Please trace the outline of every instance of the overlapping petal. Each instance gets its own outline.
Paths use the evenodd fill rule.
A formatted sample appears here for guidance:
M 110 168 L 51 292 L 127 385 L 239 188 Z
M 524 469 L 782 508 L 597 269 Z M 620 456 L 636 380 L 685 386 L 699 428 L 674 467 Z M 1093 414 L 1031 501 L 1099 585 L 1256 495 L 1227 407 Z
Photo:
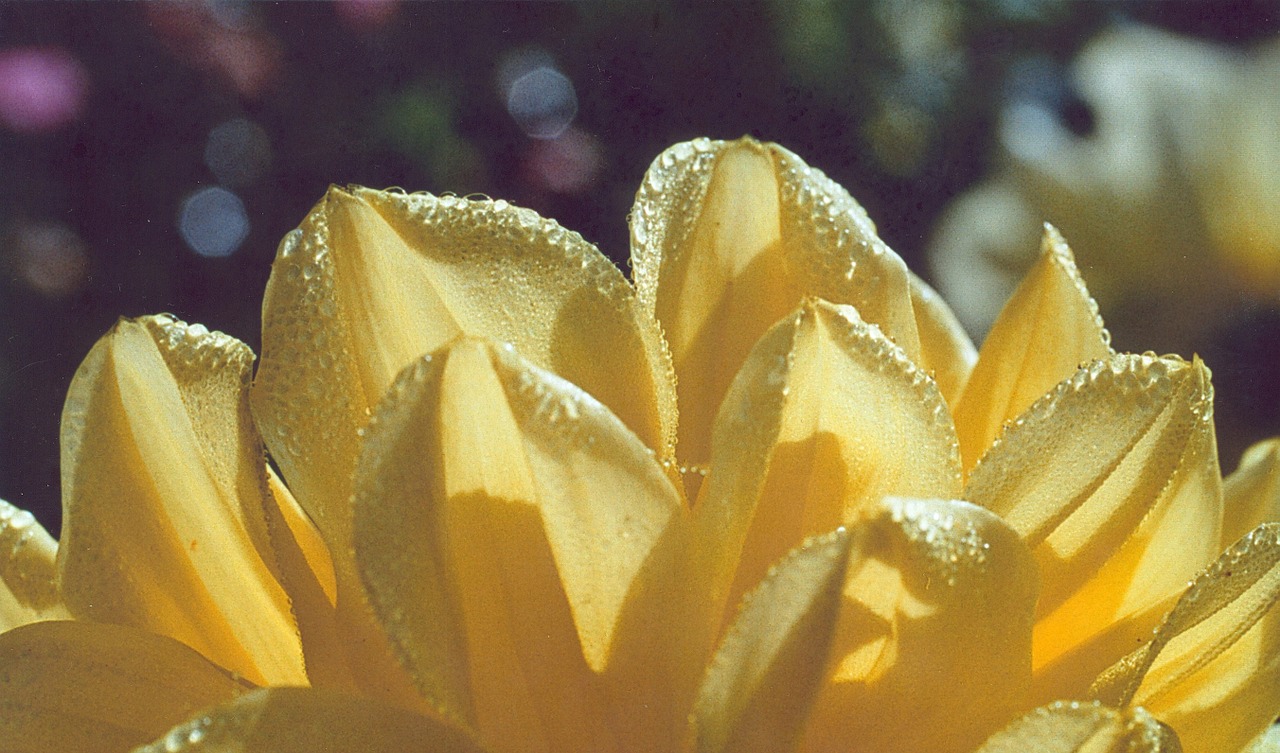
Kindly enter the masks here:
M 888 499 L 879 512 L 862 523 L 864 544 L 851 555 L 843 592 L 844 598 L 826 669 L 827 678 L 807 723 L 801 750 L 862 752 L 969 751 L 1023 709 L 1031 676 L 1031 623 L 1037 588 L 1034 562 L 1019 537 L 993 514 L 963 502 Z
M 703 753 L 745 753 L 792 750 L 825 677 L 825 670 L 842 605 L 846 570 L 852 547 L 859 546 L 843 528 L 832 533 L 812 539 L 784 558 L 744 603 L 700 686 L 694 716 L 698 749 Z
M 1132 702 L 1147 707 L 1177 731 L 1188 753 L 1207 753 L 1218 750 L 1239 750 L 1270 725 L 1280 704 L 1280 614 L 1272 608 L 1280 597 L 1280 523 L 1265 524 L 1240 540 L 1197 577 L 1148 642 L 1104 672 L 1093 686 L 1092 693 L 1106 703 L 1119 706 Z
M 93 348 L 72 380 L 62 418 L 62 455 L 64 525 L 58 562 L 60 591 L 71 613 L 77 617 L 134 626 L 179 639 L 219 664 L 259 683 L 297 684 L 306 682 L 297 634 L 288 599 L 274 573 L 264 506 L 270 502 L 260 442 L 249 415 L 247 391 L 252 354 L 246 346 L 230 337 L 163 316 L 121 322 Z
M 1212 393 L 1207 369 L 1198 361 L 1189 363 L 1173 357 L 1118 355 L 1089 364 L 1036 403 L 1011 426 L 971 473 L 965 497 L 1000 514 L 1031 545 L 1039 565 L 1042 586 L 1036 630 L 1036 671 L 1135 614 L 1159 621 L 1150 608 L 1181 592 L 1187 582 L 1216 556 L 1222 504 L 1211 408 Z M 1080 662 L 1075 692 L 1082 692 L 1094 669 Z
M 295 496 L 317 524 L 333 556 L 338 586 L 339 631 L 351 654 L 351 668 L 361 686 L 407 705 L 415 704 L 407 679 L 399 676 L 376 627 L 369 623 L 352 561 L 349 502 L 361 428 L 400 368 L 462 333 L 514 343 L 528 358 L 579 384 L 606 403 L 652 447 L 669 456 L 675 429 L 674 393 L 669 364 L 656 323 L 643 314 L 622 275 L 590 244 L 553 222 L 505 203 L 334 187 L 280 248 L 264 302 L 263 357 L 254 386 L 254 410 L 268 446 Z
M 137 749 L 135 753 L 192 753 L 214 751 L 221 753 L 348 753 L 353 750 L 368 753 L 400 753 L 404 751 L 426 751 L 430 753 L 484 753 L 484 749 L 464 733 L 437 720 L 356 696 L 299 688 L 270 688 L 249 692 L 219 706 L 205 710 L 188 721 L 176 726 L 152 744 Z
M 1119 710 L 1096 703 L 1055 702 L 1024 715 L 987 740 L 976 753 L 1026 753 L 1031 750 L 1040 753 L 1182 753 L 1182 748 L 1175 733 L 1141 708 Z
M 27 625 L 0 634 L 0 749 L 17 753 L 46 753 L 50 751 L 124 751 L 153 739 L 202 708 L 228 700 L 251 687 L 177 641 L 130 627 L 82 622 L 49 621 Z
M 1222 542 L 1280 513 L 1280 439 L 1254 447 L 1224 487 L 1218 466 L 1208 371 L 1198 359 L 1115 354 L 1063 239 L 1047 225 L 1040 262 L 1008 305 L 979 356 L 945 304 L 876 237 L 874 226 L 848 194 L 781 147 L 748 140 L 679 144 L 648 171 L 631 219 L 636 289 L 582 238 L 507 202 L 334 188 L 280 248 L 264 307 L 264 361 L 251 394 L 247 347 L 166 316 L 122 322 L 90 353 L 72 385 L 63 420 L 66 533 L 61 550 L 26 514 L 0 502 L 0 627 L 20 626 L 0 635 L 0 748 L 84 748 L 96 734 L 111 751 L 152 740 L 141 752 L 216 750 L 690 751 L 1148 751 L 1240 751 L 1268 725 L 1280 700 L 1280 523 L 1261 525 L 1214 561 Z M 264 466 L 256 418 L 289 486 Z M 328 687 L 249 691 L 250 682 Z
M 987 337 L 963 393 L 955 407 L 955 417 L 966 474 L 976 464 L 1005 426 L 1061 381 L 1072 375 L 1080 365 L 1110 355 L 1110 338 L 1078 272 L 1071 251 L 1056 229 L 1046 224 L 1039 259 L 1005 305 Z
M 701 551 L 708 559 L 699 569 L 717 579 L 716 594 L 732 581 L 727 604 L 732 605 L 761 579 L 771 565 L 806 538 L 851 521 L 886 495 L 948 498 L 960 495 L 959 457 L 950 416 L 934 382 L 875 326 L 863 322 L 853 308 L 808 298 L 801 307 L 768 331 L 753 349 L 725 399 L 714 432 L 712 454 L 713 470 L 696 510 Z
M 752 347 L 765 331 L 809 296 L 855 305 L 863 318 L 876 324 L 914 360 L 921 352 L 905 264 L 877 236 L 863 209 L 841 187 L 785 149 L 746 138 L 733 142 L 701 140 L 675 145 L 658 157 L 645 175 L 631 217 L 633 275 L 641 302 L 661 323 L 675 363 L 680 407 L 679 455 L 686 463 L 702 466 L 710 460 L 712 424 L 722 399 Z
M 55 562 L 57 543 L 29 512 L 19 509 L 0 499 L 0 632 L 32 622 L 49 619 L 64 619 L 69 617 L 57 588 Z
M 342 511 L 349 496 L 360 428 L 397 373 L 414 359 L 465 333 L 515 345 L 526 357 L 586 389 L 611 408 L 652 447 L 661 451 L 671 444 L 675 418 L 670 371 L 655 323 L 643 315 L 619 270 L 576 233 L 508 203 L 333 187 L 298 229 L 282 242 L 264 300 L 263 360 L 254 386 L 254 407 L 268 445 L 292 489 L 332 545 L 346 543 L 348 520 Z
M 371 422 L 356 480 L 354 551 L 373 605 L 419 690 L 447 714 L 473 726 L 496 751 L 672 750 L 681 730 L 700 661 L 681 650 L 691 636 L 685 616 L 696 600 L 683 582 L 688 514 L 679 493 L 647 447 L 601 404 L 575 386 L 528 363 L 509 348 L 463 338 L 406 368 Z

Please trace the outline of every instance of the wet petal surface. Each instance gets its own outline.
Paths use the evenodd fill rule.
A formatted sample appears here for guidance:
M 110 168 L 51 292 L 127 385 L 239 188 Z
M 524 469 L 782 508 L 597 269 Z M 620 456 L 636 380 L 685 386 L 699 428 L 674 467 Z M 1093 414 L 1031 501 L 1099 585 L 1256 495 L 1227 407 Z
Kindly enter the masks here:
M 1260 526 L 1226 551 L 1214 564 L 1197 577 L 1148 642 L 1102 674 L 1091 692 L 1106 704 L 1142 704 L 1177 731 L 1188 753 L 1207 753 L 1220 750 L 1239 750 L 1271 724 L 1280 705 L 1280 611 L 1275 606 L 1280 596 L 1280 522 Z
M 46 753 L 50 751 L 124 751 L 158 736 L 199 709 L 233 698 L 250 687 L 175 640 L 132 628 L 102 624 L 54 621 L 31 624 L 0 635 L 0 750 L 27 753 Z
M 1178 738 L 1173 732 L 1141 708 L 1117 710 L 1096 703 L 1056 702 L 1035 710 L 1016 720 L 988 740 L 976 753 L 1025 753 L 1030 750 L 1042 753 L 1183 753 Z
M 794 749 L 812 703 L 821 686 L 842 603 L 846 566 L 850 558 L 851 538 L 843 529 L 811 540 L 786 557 L 747 598 L 715 656 L 700 689 L 694 713 L 699 752 L 767 753 Z
M 746 138 L 733 142 L 699 140 L 678 145 L 661 154 L 647 172 L 632 213 L 632 267 L 637 291 L 644 306 L 662 323 L 676 369 L 680 409 L 679 456 L 684 463 L 702 466 L 709 460 L 713 420 L 728 387 L 758 338 L 809 295 L 856 306 L 863 319 L 875 323 L 914 360 L 921 354 L 905 265 L 879 238 L 862 208 L 839 186 L 783 148 Z
M 277 582 L 263 509 L 268 497 L 261 445 L 249 415 L 247 390 L 252 353 L 236 339 L 164 316 L 121 322 L 95 346 L 74 377 L 61 420 L 64 524 L 58 563 L 60 589 L 71 613 L 80 618 L 135 626 L 183 641 L 216 662 L 258 683 L 305 684 L 300 645 L 286 594 Z
M 570 383 L 537 368 L 503 347 L 464 338 L 407 368 L 371 423 L 355 487 L 355 552 L 375 610 L 421 692 L 448 714 L 472 725 L 494 750 L 670 750 L 683 727 L 700 660 L 682 652 L 689 631 L 683 619 L 689 594 L 683 579 L 687 512 L 675 487 L 645 445 L 601 404 Z
M 58 591 L 55 566 L 57 543 L 30 513 L 0 499 L 0 632 L 32 622 L 48 619 L 65 619 L 69 617 Z
M 437 720 L 358 697 L 300 688 L 270 688 L 253 691 L 222 705 L 206 710 L 174 728 L 151 744 L 137 749 L 135 753 L 344 753 L 357 750 L 369 753 L 399 753 L 403 751 L 423 751 L 431 753 L 483 753 L 484 749 L 465 734 Z
M 949 498 L 960 493 L 959 457 L 950 416 L 936 386 L 876 326 L 864 323 L 853 308 L 811 299 L 769 331 L 755 347 L 727 395 L 715 428 L 712 471 L 695 511 L 702 552 L 708 559 L 701 569 L 717 578 L 734 578 L 727 602 L 730 608 L 763 577 L 768 568 L 807 537 L 831 530 L 852 520 L 887 495 Z
M 808 722 L 801 750 L 878 752 L 969 751 L 1024 708 L 1030 677 L 1032 615 L 1036 597 L 1035 564 L 1017 535 L 988 511 L 963 502 L 889 499 L 879 513 L 864 523 L 865 546 L 851 555 L 844 588 L 844 600 L 828 666 L 828 676 Z
M 1002 437 L 970 475 L 965 497 L 1001 515 L 1033 548 L 1043 581 L 1036 628 L 1037 672 L 1090 638 L 1137 614 L 1160 619 L 1150 608 L 1182 590 L 1193 576 L 1216 557 L 1221 515 L 1221 482 L 1217 463 L 1208 372 L 1200 362 L 1189 363 L 1175 357 L 1116 355 L 1085 367 L 1030 408 Z M 1076 679 L 1088 683 L 1087 671 Z

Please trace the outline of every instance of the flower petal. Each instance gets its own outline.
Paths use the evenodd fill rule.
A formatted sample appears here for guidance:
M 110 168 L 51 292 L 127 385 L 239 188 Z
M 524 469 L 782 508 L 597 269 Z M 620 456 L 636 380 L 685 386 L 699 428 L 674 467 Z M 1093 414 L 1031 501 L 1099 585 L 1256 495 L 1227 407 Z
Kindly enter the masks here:
M 1221 544 L 1223 550 L 1262 523 L 1280 520 L 1280 437 L 1254 444 L 1245 452 L 1236 471 L 1224 480 L 1224 517 Z
M 1072 253 L 1056 229 L 1046 223 L 1040 258 L 1005 305 L 983 344 L 977 361 L 954 413 L 965 469 L 969 471 L 1001 432 L 1003 426 L 1027 409 L 1031 404 L 1063 380 L 1071 376 L 1082 363 L 1105 357 L 1111 353 L 1109 336 L 1077 270 Z
M 833 533 L 808 540 L 779 563 L 742 604 L 741 610 L 720 646 L 699 691 L 695 712 L 698 751 L 705 753 L 744 753 L 792 750 L 802 730 L 810 706 L 820 688 L 841 605 L 852 537 L 842 528 Z
M 687 464 L 704 465 L 709 461 L 713 420 L 727 389 L 758 337 L 810 295 L 856 306 L 865 320 L 875 323 L 914 360 L 921 354 L 905 265 L 879 238 L 862 208 L 839 186 L 783 148 L 746 138 L 733 142 L 700 140 L 676 145 L 659 156 L 647 172 L 632 213 L 632 269 L 641 302 L 661 322 L 675 362 L 680 410 L 679 455 Z
M 932 375 L 949 406 L 956 406 L 978 358 L 977 350 L 952 310 L 935 290 L 913 273 L 909 273 L 911 300 L 921 344 L 921 352 L 918 365 Z
M 123 751 L 154 738 L 198 709 L 233 698 L 249 687 L 177 641 L 132 628 L 105 624 L 51 621 L 26 625 L 0 635 L 0 750 L 28 753 L 66 750 Z
M 291 488 L 334 548 L 349 541 L 346 507 L 358 448 L 357 433 L 399 370 L 462 333 L 513 343 L 523 355 L 584 388 L 614 410 L 650 446 L 664 453 L 674 438 L 674 397 L 669 364 L 655 323 L 643 313 L 621 273 L 588 242 L 530 211 L 495 202 L 333 187 L 299 228 L 282 241 L 264 303 L 263 357 L 254 388 L 255 410 L 268 444 Z
M 78 618 L 136 626 L 183 641 L 219 664 L 259 683 L 305 683 L 301 652 L 287 597 L 263 557 L 272 557 L 262 512 L 268 493 L 259 440 L 249 417 L 247 392 L 252 353 L 241 343 L 225 335 L 160 316 L 120 322 L 90 352 L 71 383 L 62 419 L 63 531 L 58 563 L 60 588 L 69 609 Z
M 1036 628 L 1036 671 L 1113 625 L 1138 614 L 1149 614 L 1152 606 L 1181 591 L 1192 577 L 1215 557 L 1221 518 L 1221 485 L 1212 420 L 1212 393 L 1208 371 L 1198 359 L 1190 364 L 1175 357 L 1116 355 L 1083 368 L 1031 407 L 1005 433 L 971 473 L 965 497 L 1001 515 L 1032 548 L 1040 567 L 1042 586 Z
M 65 619 L 69 616 L 58 591 L 55 566 L 57 543 L 30 513 L 0 499 L 0 632 L 35 621 L 54 619 Z
M 759 582 L 771 565 L 806 538 L 847 523 L 885 496 L 954 497 L 960 493 L 959 457 L 950 416 L 934 382 L 921 371 L 876 326 L 864 323 L 853 308 L 808 298 L 799 309 L 768 331 L 751 353 L 727 395 L 715 428 L 712 472 L 695 511 L 704 563 L 698 571 L 712 574 L 714 593 L 732 604 Z M 734 584 L 724 596 L 729 577 Z
M 845 601 L 836 633 L 828 678 L 809 720 L 801 750 L 882 753 L 929 751 L 966 753 L 1023 709 L 1030 676 L 1032 615 L 1036 597 L 1036 565 L 1017 535 L 992 513 L 964 502 L 888 499 L 879 513 L 867 520 L 866 545 L 852 554 L 844 589 Z
M 274 472 L 268 468 L 269 499 L 264 506 L 281 582 L 285 586 L 297 624 L 308 680 L 313 687 L 356 688 L 358 684 L 351 674 L 343 639 L 340 633 L 336 603 L 336 582 L 332 559 L 318 531 Z
M 1059 701 L 1037 709 L 1016 720 L 987 740 L 976 753 L 1026 753 L 1031 750 L 1040 753 L 1181 753 L 1182 749 L 1175 733 L 1141 708 L 1118 710 L 1095 703 L 1063 702 Z
M 369 753 L 399 753 L 403 751 L 422 751 L 430 753 L 484 753 L 484 749 L 464 733 L 434 719 L 360 697 L 303 688 L 267 688 L 251 692 L 212 709 L 208 709 L 174 728 L 150 745 L 137 749 L 134 753 L 194 753 L 209 751 L 224 753 L 346 753 L 357 750 Z
M 264 303 L 263 356 L 253 391 L 254 411 L 267 443 L 292 492 L 316 524 L 335 559 L 340 632 L 351 655 L 350 667 L 365 690 L 407 704 L 412 692 L 362 603 L 361 588 L 351 557 L 350 498 L 361 429 L 400 368 L 463 332 L 511 342 L 526 356 L 582 386 L 611 407 L 657 452 L 670 457 L 676 422 L 670 363 L 655 322 L 642 311 L 621 273 L 591 245 L 551 221 L 505 203 L 333 187 L 302 224 L 281 243 Z
M 1135 703 L 1145 706 L 1176 730 L 1188 753 L 1241 750 L 1271 724 L 1280 709 L 1280 610 L 1275 607 L 1280 598 L 1280 522 L 1262 525 L 1233 546 L 1195 580 L 1148 642 L 1099 676 L 1091 693 L 1105 703 L 1116 705 Z
M 406 368 L 371 422 L 356 478 L 355 551 L 374 609 L 422 693 L 446 712 L 469 721 L 495 750 L 667 750 L 682 730 L 700 663 L 684 655 L 686 599 L 694 600 L 683 580 L 687 513 L 677 490 L 645 445 L 601 404 L 573 385 L 520 359 L 511 349 L 464 338 Z

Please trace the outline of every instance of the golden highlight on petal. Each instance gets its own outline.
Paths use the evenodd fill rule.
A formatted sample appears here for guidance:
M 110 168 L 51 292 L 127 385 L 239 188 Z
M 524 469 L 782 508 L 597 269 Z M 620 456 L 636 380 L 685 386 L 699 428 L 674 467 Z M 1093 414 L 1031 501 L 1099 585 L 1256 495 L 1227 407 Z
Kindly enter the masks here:
M 231 699 L 249 687 L 177 641 L 128 627 L 95 623 L 47 621 L 24 626 L 0 634 L 0 750 L 17 753 L 47 753 L 51 751 L 124 751 L 153 739 L 199 709 Z
M 1149 355 L 1118 355 L 1089 364 L 1034 405 L 1004 433 L 971 474 L 965 497 L 1001 515 L 1033 547 L 1042 581 L 1035 644 L 1037 670 L 1116 623 L 1139 613 L 1181 591 L 1192 577 L 1216 556 L 1222 506 L 1208 371 L 1202 363 Z
M 1280 522 L 1261 526 L 1230 548 L 1191 584 L 1148 643 L 1100 675 L 1091 693 L 1107 704 L 1122 705 L 1131 702 L 1145 706 L 1176 730 L 1189 753 L 1207 753 L 1218 750 L 1239 750 L 1271 724 L 1280 705 L 1280 611 L 1273 608 L 1280 596 Z
M 1046 223 L 1040 258 L 1007 303 L 987 336 L 963 394 L 955 408 L 955 417 L 966 473 L 970 471 L 1002 431 L 1003 426 L 1014 419 L 1059 382 L 1071 376 L 1081 364 L 1108 356 L 1111 352 L 1109 336 L 1077 270 L 1071 251 L 1056 229 Z
M 433 753 L 484 753 L 484 749 L 466 734 L 439 721 L 359 697 L 301 688 L 270 688 L 253 691 L 221 705 L 204 711 L 172 729 L 150 745 L 137 749 L 134 753 L 197 753 L 211 751 L 222 753 L 349 753 L 354 750 L 369 753 L 401 753 L 405 751 L 429 751 Z
M 55 566 L 57 543 L 29 512 L 17 508 L 0 499 L 0 632 L 32 622 L 51 619 L 65 619 L 69 617 L 58 591 Z
M 1024 711 L 1031 666 L 1030 628 L 1036 596 L 1035 563 L 1015 532 L 988 511 L 963 502 L 889 499 L 878 514 L 850 530 L 855 537 L 864 536 L 865 545 L 852 554 L 844 589 L 844 603 L 835 635 L 827 682 L 817 699 L 804 736 L 802 751 L 889 753 L 926 751 L 968 753 L 1015 714 Z
M 765 334 L 750 355 L 724 401 L 713 437 L 713 470 L 696 510 L 701 548 L 710 561 L 701 569 L 734 578 L 727 601 L 730 606 L 757 584 L 773 564 L 808 537 L 849 522 L 887 495 L 950 498 L 960 494 L 959 456 L 950 416 L 934 382 L 877 328 L 862 321 L 853 308 L 811 299 Z
M 1182 753 L 1183 749 L 1175 733 L 1141 708 L 1118 710 L 1097 703 L 1065 702 L 1060 701 L 1037 709 L 1016 720 L 987 740 L 977 753 L 1112 753 Z
M 644 444 L 600 403 L 569 383 L 519 358 L 510 348 L 464 338 L 408 367 L 372 420 L 355 482 L 355 552 L 373 606 L 420 690 L 447 713 L 470 722 L 493 750 L 601 751 L 671 749 L 682 727 L 698 665 L 680 649 L 691 633 L 682 616 L 696 603 L 683 585 L 687 514 L 677 490 Z
M 637 291 L 644 306 L 662 323 L 676 369 L 680 409 L 679 455 L 684 462 L 704 466 L 710 458 L 713 419 L 730 384 L 758 338 L 809 295 L 855 305 L 866 320 L 875 323 L 914 360 L 921 354 L 905 265 L 879 238 L 862 208 L 839 186 L 783 148 L 746 138 L 733 142 L 699 140 L 676 145 L 658 157 L 646 174 L 631 215 L 632 265 Z
M 272 558 L 261 517 L 267 491 L 260 442 L 249 418 L 247 390 L 252 354 L 245 345 L 225 335 L 162 316 L 120 323 L 96 345 L 77 372 L 68 393 L 62 421 L 63 532 L 58 562 L 60 589 L 70 611 L 79 618 L 132 625 L 178 639 L 220 664 L 258 683 L 305 684 L 301 652 L 289 602 L 264 557 Z
M 843 528 L 833 533 L 811 539 L 778 563 L 765 580 L 749 595 L 711 663 L 700 689 L 694 713 L 699 753 L 769 753 L 793 749 L 824 676 L 842 600 L 846 566 L 850 557 L 851 537 Z

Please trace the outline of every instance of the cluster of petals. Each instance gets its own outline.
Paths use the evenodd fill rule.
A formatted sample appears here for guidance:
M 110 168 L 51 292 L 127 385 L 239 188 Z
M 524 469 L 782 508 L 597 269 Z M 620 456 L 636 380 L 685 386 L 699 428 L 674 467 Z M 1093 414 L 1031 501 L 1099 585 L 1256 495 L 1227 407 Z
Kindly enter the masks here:
M 946 306 L 879 238 L 864 211 L 845 191 L 783 147 L 749 140 L 684 142 L 662 153 L 645 176 L 630 217 L 632 282 L 581 236 L 506 201 L 334 187 L 280 246 L 264 301 L 261 361 L 236 339 L 163 315 L 120 321 L 90 352 L 70 386 L 61 426 L 64 529 L 57 543 L 26 512 L 0 504 L 0 750 L 193 751 L 741 752 L 1261 751 L 1280 748 L 1266 733 L 1280 702 L 1280 505 L 1280 443 L 1258 444 L 1225 481 L 1218 467 L 1209 370 L 1197 359 L 1115 352 L 1063 238 L 1046 226 L 1041 255 L 977 352 Z

